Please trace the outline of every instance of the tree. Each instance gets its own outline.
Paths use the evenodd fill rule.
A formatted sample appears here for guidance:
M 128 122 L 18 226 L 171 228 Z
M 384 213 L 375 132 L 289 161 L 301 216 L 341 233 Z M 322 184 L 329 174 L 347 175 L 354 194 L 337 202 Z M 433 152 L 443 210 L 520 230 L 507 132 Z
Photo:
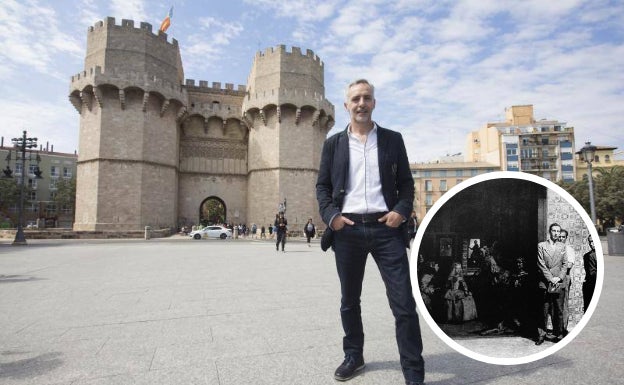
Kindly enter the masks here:
M 624 167 L 620 166 L 616 166 L 609 168 L 595 168 L 594 184 L 594 196 L 596 213 L 596 217 L 602 221 L 619 219 L 621 221 L 624 217 Z M 582 180 L 571 183 L 566 183 L 560 182 L 559 185 L 572 195 L 581 204 L 588 214 L 590 213 L 589 192 L 589 185 L 587 176 L 584 176 Z
M 54 202 L 57 208 L 57 211 L 64 207 L 64 208 L 71 209 L 72 214 L 75 210 L 76 190 L 76 178 L 72 177 L 71 179 L 67 179 L 61 178 L 57 181 L 56 188 L 57 188 L 56 193 L 54 197 Z
M 596 170 L 598 175 L 595 178 L 596 213 L 598 217 L 605 219 L 620 220 L 624 219 L 624 166 L 615 166 L 610 168 L 597 168 Z
M 10 178 L 0 178 L 0 210 L 5 210 L 13 206 L 18 203 L 19 197 L 19 185 L 16 183 L 16 179 Z

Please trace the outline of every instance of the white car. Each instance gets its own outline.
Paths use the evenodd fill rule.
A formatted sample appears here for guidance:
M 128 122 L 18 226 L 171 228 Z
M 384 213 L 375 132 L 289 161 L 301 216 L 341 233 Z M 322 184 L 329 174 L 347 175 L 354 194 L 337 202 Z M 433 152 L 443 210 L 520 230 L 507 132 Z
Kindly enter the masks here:
M 193 231 L 188 235 L 191 237 L 198 240 L 204 238 L 217 238 L 224 239 L 232 237 L 232 231 L 226 227 L 218 226 L 208 226 L 202 229 Z

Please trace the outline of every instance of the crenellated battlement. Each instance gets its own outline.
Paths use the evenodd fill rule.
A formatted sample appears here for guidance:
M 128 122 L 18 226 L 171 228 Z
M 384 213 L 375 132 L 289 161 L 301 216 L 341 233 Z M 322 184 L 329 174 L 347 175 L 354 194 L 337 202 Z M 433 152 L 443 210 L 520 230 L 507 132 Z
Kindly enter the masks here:
M 225 88 L 222 89 L 221 82 L 212 82 L 212 85 L 209 85 L 209 82 L 204 80 L 200 80 L 197 86 L 194 79 L 185 79 L 185 87 L 189 88 L 192 87 L 199 90 L 199 91 L 203 90 L 210 91 L 221 91 L 240 92 L 244 93 L 246 90 L 246 85 L 237 85 L 236 89 L 234 88 L 234 84 L 230 83 L 225 83 Z
M 311 50 L 307 49 L 305 54 L 303 54 L 300 47 L 292 46 L 290 53 L 285 45 L 279 45 L 275 47 L 268 47 L 264 52 L 258 51 L 255 56 L 255 60 L 264 59 L 262 58 L 270 59 L 273 57 L 291 56 L 296 57 L 307 57 L 318 63 L 322 67 L 324 65 L 320 58 Z
M 114 29 L 122 32 L 126 31 L 131 32 L 145 32 L 155 38 L 159 39 L 168 44 L 170 44 L 174 47 L 178 48 L 178 41 L 173 38 L 171 43 L 168 43 L 167 38 L 167 34 L 159 30 L 158 30 L 157 34 L 153 33 L 152 26 L 150 23 L 144 22 L 140 22 L 139 27 L 136 29 L 134 20 L 122 19 L 120 25 L 117 25 L 114 17 L 107 17 L 105 20 L 96 22 L 94 25 L 88 28 L 88 33 L 98 33 L 102 31 Z
M 110 69 L 104 72 L 101 66 L 97 66 L 81 72 L 71 77 L 70 93 L 77 91 L 81 91 L 88 86 L 96 87 L 100 85 L 109 84 L 115 86 L 120 89 L 124 89 L 128 87 L 138 87 L 150 92 L 157 92 L 168 98 L 173 98 L 185 102 L 186 98 L 185 92 L 182 85 L 173 83 L 159 77 L 141 72 L 126 72 L 117 68 Z
M 279 100 L 298 99 L 313 100 L 319 102 L 326 100 L 324 94 L 304 88 L 276 88 L 278 89 L 273 89 L 250 93 L 247 98 L 248 101 L 271 99 L 277 98 Z

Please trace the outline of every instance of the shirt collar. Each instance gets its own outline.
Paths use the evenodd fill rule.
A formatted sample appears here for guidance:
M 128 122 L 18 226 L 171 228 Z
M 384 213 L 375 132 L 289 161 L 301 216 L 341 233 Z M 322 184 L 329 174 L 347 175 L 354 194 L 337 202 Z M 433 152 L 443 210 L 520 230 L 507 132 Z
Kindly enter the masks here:
M 377 124 L 377 123 L 373 121 L 373 127 L 369 134 L 374 133 L 376 134 L 378 125 Z M 352 135 L 351 124 L 349 124 L 347 128 L 347 134 L 351 137 Z

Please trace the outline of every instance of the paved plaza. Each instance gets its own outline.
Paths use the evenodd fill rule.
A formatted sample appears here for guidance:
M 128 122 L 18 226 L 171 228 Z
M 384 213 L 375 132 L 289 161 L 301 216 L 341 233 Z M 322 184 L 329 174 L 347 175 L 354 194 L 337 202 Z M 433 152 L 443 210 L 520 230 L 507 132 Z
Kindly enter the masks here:
M 337 384 L 332 373 L 342 359 L 339 307 L 339 285 L 332 252 L 323 253 L 316 241 L 311 248 L 299 240 L 288 242 L 285 253 L 275 251 L 274 242 L 253 240 L 192 240 L 176 236 L 164 239 L 138 240 L 32 240 L 24 247 L 11 246 L 11 240 L 0 240 L 0 385 L 206 384 L 223 385 Z M 421 318 L 428 384 L 494 384 L 498 385 L 559 384 L 621 384 L 624 377 L 624 305 L 624 257 L 605 256 L 605 279 L 600 301 L 591 320 L 576 338 L 558 352 L 529 364 L 506 366 L 488 364 L 460 355 L 440 340 Z M 371 258 L 367 267 L 362 302 L 366 338 L 365 355 L 367 366 L 363 374 L 349 381 L 348 385 L 403 384 L 394 334 L 394 323 L 379 274 Z

